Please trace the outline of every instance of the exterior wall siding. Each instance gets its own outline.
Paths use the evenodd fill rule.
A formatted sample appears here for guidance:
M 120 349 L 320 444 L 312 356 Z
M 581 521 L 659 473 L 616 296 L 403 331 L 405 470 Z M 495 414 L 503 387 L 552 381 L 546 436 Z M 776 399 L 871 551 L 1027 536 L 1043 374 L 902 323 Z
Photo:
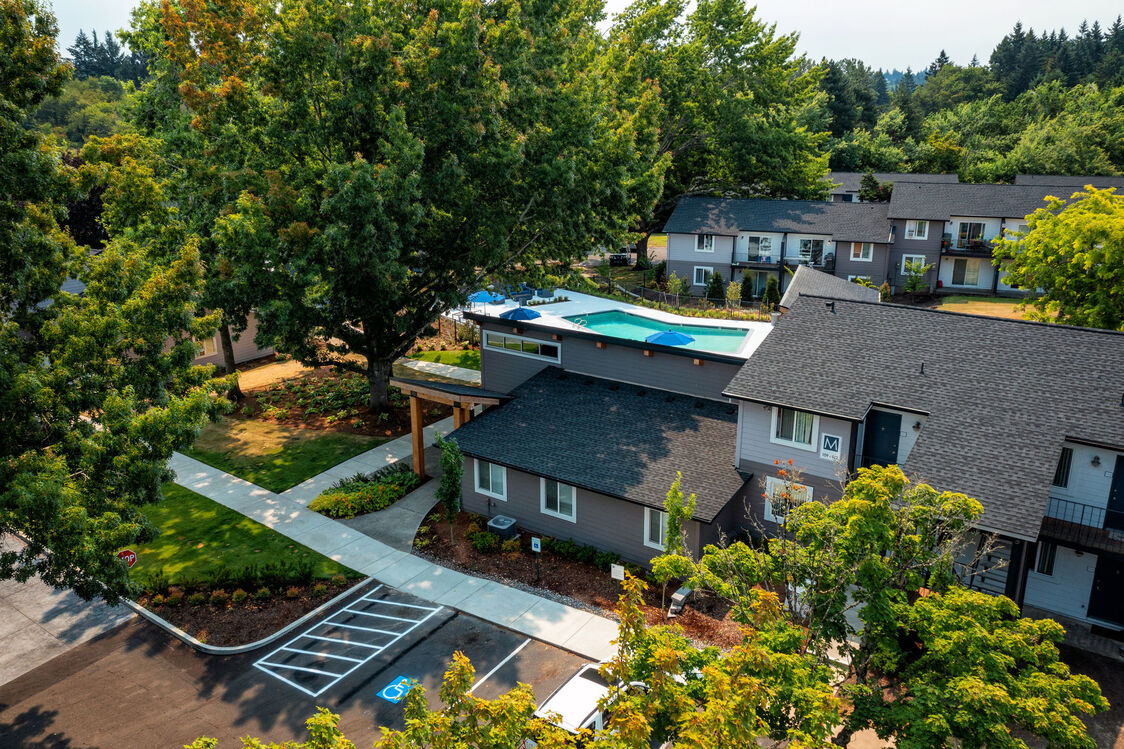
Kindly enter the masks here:
M 893 291 L 898 294 L 904 291 L 906 276 L 902 271 L 904 255 L 924 255 L 926 264 L 931 264 L 933 269 L 928 275 L 930 282 L 930 289 L 935 288 L 937 277 L 937 271 L 940 261 L 941 239 L 945 230 L 943 221 L 930 221 L 927 236 L 925 240 L 906 239 L 906 220 L 896 218 L 893 222 L 894 240 L 890 252 L 890 259 L 888 267 L 889 281 Z
M 1028 560 L 1030 567 L 1027 578 L 1024 602 L 1029 605 L 1074 618 L 1085 619 L 1097 563 L 1097 555 L 1089 552 L 1078 557 L 1074 550 L 1057 545 L 1052 575 L 1043 575 L 1035 571 L 1034 558 Z
M 270 355 L 274 353 L 274 349 L 270 347 L 259 348 L 254 339 L 257 333 L 257 322 L 255 317 L 251 314 L 248 319 L 247 329 L 240 334 L 237 340 L 233 340 L 232 344 L 235 362 L 239 364 L 248 361 Z M 223 356 L 220 336 L 217 332 L 214 336 L 215 353 L 196 357 L 192 363 L 199 365 L 211 364 L 223 368 Z
M 645 545 L 645 508 L 641 505 L 578 488 L 575 493 L 576 523 L 545 514 L 541 510 L 540 476 L 506 468 L 507 501 L 491 498 L 475 491 L 475 458 L 467 458 L 462 483 L 463 508 L 490 518 L 500 514 L 515 518 L 522 530 L 591 545 L 603 550 L 618 553 L 626 561 L 646 566 L 661 551 Z M 700 523 L 692 520 L 685 523 L 689 551 L 696 556 L 699 551 Z
M 952 290 L 985 291 L 990 292 L 993 286 L 994 276 L 996 270 L 989 259 L 974 257 L 959 258 L 952 254 L 945 254 L 941 259 L 938 276 L 942 288 Z M 975 266 L 977 277 L 976 283 L 953 284 L 953 278 L 957 260 L 963 260 L 969 272 Z
M 817 417 L 818 424 L 813 437 L 815 450 L 806 450 L 770 441 L 773 427 L 772 416 L 773 408 L 754 403 L 742 402 L 739 406 L 739 465 L 764 466 L 769 474 L 775 473 L 774 461 L 779 459 L 783 462 L 791 458 L 797 468 L 802 469 L 807 480 L 814 477 L 834 482 L 841 466 L 835 461 L 820 456 L 819 445 L 823 434 L 840 436 L 840 452 L 843 470 L 850 453 L 851 423 L 847 421 L 825 417 Z
M 669 233 L 668 238 L 668 254 L 667 271 L 669 275 L 673 272 L 687 280 L 692 294 L 701 294 L 705 287 L 693 285 L 695 266 L 712 267 L 714 272 L 721 274 L 725 282 L 731 279 L 731 266 L 734 244 L 734 237 L 730 236 L 714 235 L 714 252 L 698 252 L 697 247 L 697 235 Z
M 500 351 L 481 345 L 481 385 L 484 389 L 498 392 L 509 393 L 516 387 L 545 368 L 552 365 L 551 362 Z M 520 337 L 548 341 L 552 340 L 550 334 L 525 329 L 521 329 Z M 484 324 L 481 331 L 491 331 L 507 334 L 513 333 L 513 327 L 490 324 Z M 565 356 L 564 346 L 562 355 Z
M 844 278 L 854 275 L 869 276 L 873 285 L 878 286 L 888 279 L 889 264 L 891 252 L 889 243 L 873 243 L 871 262 L 851 260 L 852 242 L 837 242 L 837 246 L 835 275 Z
M 1051 486 L 1049 493 L 1050 497 L 1106 509 L 1118 453 L 1105 449 L 1070 443 L 1064 445 L 1073 451 L 1068 482 L 1066 487 Z M 1099 466 L 1092 466 L 1093 457 L 1099 457 Z

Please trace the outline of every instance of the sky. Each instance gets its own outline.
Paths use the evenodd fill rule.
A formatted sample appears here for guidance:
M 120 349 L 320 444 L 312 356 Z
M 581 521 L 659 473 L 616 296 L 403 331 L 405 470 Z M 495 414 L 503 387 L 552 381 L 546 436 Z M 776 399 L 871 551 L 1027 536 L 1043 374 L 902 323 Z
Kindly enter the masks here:
M 948 0 L 920 2 L 909 0 L 757 0 L 759 18 L 776 23 L 779 32 L 800 32 L 799 50 L 815 60 L 825 57 L 832 59 L 856 57 L 874 69 L 923 69 L 944 49 L 955 63 L 967 64 L 975 53 L 985 63 L 992 49 L 1019 19 L 1027 28 L 1052 29 L 1063 27 L 1072 34 L 1083 19 L 1099 20 L 1106 28 L 1124 8 L 1119 0 L 1076 0 L 1067 3 L 1054 0 Z M 70 46 L 79 29 L 115 30 L 127 25 L 135 0 L 52 0 L 60 26 L 60 47 Z M 630 0 L 606 0 L 610 14 L 624 8 Z

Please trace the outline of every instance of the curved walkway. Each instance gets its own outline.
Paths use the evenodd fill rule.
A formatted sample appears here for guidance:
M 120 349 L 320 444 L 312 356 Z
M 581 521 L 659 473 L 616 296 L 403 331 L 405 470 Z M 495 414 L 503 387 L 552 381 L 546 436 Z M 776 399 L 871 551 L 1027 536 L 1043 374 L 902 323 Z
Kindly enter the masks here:
M 308 509 L 307 504 L 332 482 L 360 471 L 366 471 L 410 457 L 409 434 L 361 454 L 279 495 L 176 452 L 168 465 L 177 473 L 176 482 L 247 516 L 320 553 L 395 588 L 466 613 L 598 661 L 609 658 L 615 650 L 611 642 L 617 635 L 617 622 L 515 588 L 442 567 Z M 432 444 L 436 432 L 447 433 L 453 429 L 449 418 L 425 428 L 426 445 Z M 422 486 L 436 489 L 435 480 Z

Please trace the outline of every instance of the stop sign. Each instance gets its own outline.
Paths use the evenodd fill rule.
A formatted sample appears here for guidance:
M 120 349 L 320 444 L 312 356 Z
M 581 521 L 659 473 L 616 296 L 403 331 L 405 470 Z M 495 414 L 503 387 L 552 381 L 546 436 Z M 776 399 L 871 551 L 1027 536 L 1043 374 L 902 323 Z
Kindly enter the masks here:
M 125 549 L 117 553 L 117 558 L 125 560 L 129 568 L 133 567 L 137 559 L 137 556 L 135 552 L 129 549 Z

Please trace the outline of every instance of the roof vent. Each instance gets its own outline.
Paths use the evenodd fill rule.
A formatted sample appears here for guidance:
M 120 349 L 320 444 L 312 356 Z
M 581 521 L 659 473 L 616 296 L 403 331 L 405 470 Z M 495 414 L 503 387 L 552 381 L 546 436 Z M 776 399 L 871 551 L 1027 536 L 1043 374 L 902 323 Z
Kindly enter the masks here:
M 921 362 L 920 370 L 920 374 L 924 376 L 925 372 L 924 361 Z
M 638 397 L 646 395 L 647 391 L 643 389 L 636 391 L 636 393 Z
M 827 309 L 829 309 L 832 314 L 835 314 L 835 301 L 830 301 L 825 304 Z
M 560 380 L 567 380 L 569 375 L 564 372 L 562 372 L 557 375 L 557 379 Z
M 665 402 L 666 402 L 670 403 L 675 401 L 676 399 L 677 398 L 673 395 L 669 395 L 665 397 Z
M 705 406 L 704 402 L 700 400 L 696 400 L 694 406 L 697 409 L 701 409 L 705 407 Z
M 615 383 L 610 385 L 608 389 L 611 391 L 615 391 L 619 390 L 619 384 Z
M 587 379 L 584 384 L 587 386 L 591 386 L 595 384 L 595 380 L 591 378 L 587 378 Z

